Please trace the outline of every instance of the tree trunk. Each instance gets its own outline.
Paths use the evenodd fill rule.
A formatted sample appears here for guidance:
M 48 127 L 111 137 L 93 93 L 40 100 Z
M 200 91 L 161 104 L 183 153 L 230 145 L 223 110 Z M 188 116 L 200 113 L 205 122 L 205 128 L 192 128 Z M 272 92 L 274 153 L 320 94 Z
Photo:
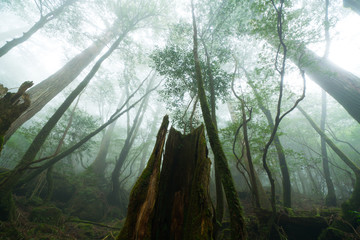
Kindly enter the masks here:
M 342 204 L 342 211 L 345 218 L 354 224 L 357 217 L 353 211 L 360 211 L 360 168 L 351 161 L 326 135 L 316 124 L 306 112 L 298 105 L 298 110 L 302 113 L 317 133 L 324 138 L 326 142 L 330 147 L 348 167 L 354 172 L 355 176 L 355 184 L 354 189 L 351 196 L 348 201 Z
M 156 142 L 154 148 L 147 165 L 143 172 L 135 184 L 131 192 L 129 201 L 128 212 L 125 223 L 117 239 L 131 240 L 134 239 L 149 239 L 151 235 L 150 231 L 151 229 L 150 223 L 154 213 L 155 204 L 158 192 L 161 161 L 168 125 L 169 123 L 168 116 L 165 116 L 158 132 Z
M 215 226 L 215 235 L 217 234 L 218 228 L 219 227 L 221 227 L 224 214 L 224 197 L 223 188 L 219 172 L 218 160 L 215 160 L 215 175 L 216 197 L 216 217 L 217 223 L 221 226 Z M 207 70 L 210 92 L 210 98 L 211 118 L 216 130 L 218 129 L 216 117 L 216 101 L 215 97 L 214 80 L 213 75 L 211 69 L 210 56 L 207 49 L 205 42 L 205 41 L 202 40 L 206 56 Z M 216 157 L 215 153 L 214 156 Z
M 68 0 L 65 2 L 59 7 L 53 11 L 52 11 L 44 16 L 41 16 L 39 21 L 34 24 L 27 32 L 23 33 L 23 36 L 14 39 L 10 41 L 6 42 L 6 44 L 0 48 L 0 57 L 4 56 L 5 54 L 13 48 L 29 39 L 29 38 L 45 25 L 45 24 L 59 16 L 64 10 L 66 7 L 72 4 L 78 0 Z
M 257 184 L 255 170 L 253 164 L 250 147 L 247 130 L 247 121 L 245 109 L 245 103 L 243 99 L 239 98 L 241 102 L 242 119 L 243 127 L 242 125 L 244 139 L 245 145 L 245 152 L 249 170 L 250 180 L 252 188 L 251 190 L 252 192 L 253 199 L 255 202 L 255 207 L 257 208 L 261 208 L 259 196 L 259 192 Z
M 74 80 L 78 77 L 81 72 L 89 65 L 110 41 L 113 37 L 112 30 L 108 30 L 102 37 L 80 53 L 71 60 L 55 73 L 46 79 L 42 81 L 26 92 L 29 96 L 31 103 L 30 107 L 14 122 L 6 133 L 5 140 L 6 141 L 10 138 L 13 133 L 24 123 L 31 118 L 38 112 L 52 99 Z
M 44 126 L 37 135 L 29 147 L 18 165 L 1 181 L 0 186 L 0 191 L 6 196 L 11 196 L 12 188 L 18 183 L 20 179 L 24 174 L 24 170 L 29 167 L 32 162 L 38 153 L 43 144 L 50 133 L 61 117 L 65 112 L 71 104 L 87 85 L 100 67 L 102 63 L 117 47 L 121 41 L 125 36 L 127 32 L 125 32 L 118 37 L 118 38 L 109 49 L 96 63 L 89 73 L 84 79 L 71 94 L 70 94 Z M 3 204 L 0 201 L 0 208 Z M 8 202 L 5 199 L 4 202 Z M 0 209 L 0 213 L 3 210 Z
M 227 201 L 229 208 L 231 227 L 231 235 L 233 240 L 238 239 L 245 239 L 247 234 L 246 233 L 245 224 L 239 199 L 238 194 L 237 194 L 225 154 L 222 147 L 217 131 L 212 121 L 209 106 L 207 105 L 207 101 L 203 83 L 202 76 L 198 54 L 197 31 L 193 3 L 192 6 L 193 31 L 194 31 L 193 40 L 193 50 L 195 66 L 195 78 L 197 83 L 198 93 L 199 98 L 203 116 L 211 147 L 215 157 L 215 161 L 219 162 L 218 163 L 218 167 L 220 175 L 224 189 Z
M 171 128 L 166 145 L 163 165 L 160 177 L 159 190 L 154 217 L 152 223 L 152 239 L 160 240 L 164 239 L 175 240 L 180 240 L 201 239 L 205 240 L 212 239 L 213 228 L 212 217 L 212 206 L 209 191 L 210 161 L 207 155 L 207 151 L 204 131 L 204 127 L 201 126 L 190 134 L 184 136 L 179 132 Z
M 328 155 L 327 152 L 326 143 L 324 137 L 320 136 L 321 140 L 321 152 L 323 165 L 324 175 L 326 181 L 327 189 L 327 194 L 325 198 L 325 202 L 326 206 L 336 206 L 336 199 L 334 186 L 330 176 L 329 165 Z M 320 130 L 325 133 L 326 112 L 327 103 L 326 100 L 326 94 L 324 90 L 322 90 L 322 108 L 321 117 Z
M 91 165 L 90 167 L 91 169 L 99 179 L 101 179 L 105 177 L 106 162 L 106 158 L 108 153 L 109 148 L 111 139 L 114 129 L 116 125 L 116 121 L 114 121 L 106 130 L 106 131 L 102 139 L 98 153 L 94 161 Z
M 291 208 L 291 185 L 290 176 L 285 155 L 280 139 L 277 134 L 275 134 L 274 139 L 274 143 L 278 158 L 281 172 L 282 176 L 283 201 L 284 208 L 285 207 Z M 269 125 L 270 129 L 274 129 L 274 122 L 270 110 L 266 108 L 262 101 L 261 97 L 259 93 L 255 87 L 252 80 L 247 72 L 244 68 L 242 68 L 245 73 L 249 85 L 252 89 L 256 98 L 258 104 L 261 111 L 262 111 L 266 118 Z
M 311 79 L 315 82 L 343 106 L 346 110 L 354 119 L 360 123 L 360 78 L 349 72 L 337 66 L 328 60 L 318 56 L 313 52 L 304 47 L 299 45 L 289 48 L 288 54 L 289 58 L 309 75 Z
M 124 145 L 117 160 L 113 171 L 111 176 L 112 188 L 111 192 L 109 193 L 108 198 L 109 202 L 114 205 L 121 205 L 120 192 L 120 184 L 119 179 L 120 175 L 120 171 L 132 147 L 134 140 L 137 136 L 137 132 L 142 121 L 148 102 L 149 96 L 146 96 L 142 102 L 137 112 L 130 130 L 127 135 Z M 150 82 L 147 88 L 147 92 L 151 88 L 152 82 Z

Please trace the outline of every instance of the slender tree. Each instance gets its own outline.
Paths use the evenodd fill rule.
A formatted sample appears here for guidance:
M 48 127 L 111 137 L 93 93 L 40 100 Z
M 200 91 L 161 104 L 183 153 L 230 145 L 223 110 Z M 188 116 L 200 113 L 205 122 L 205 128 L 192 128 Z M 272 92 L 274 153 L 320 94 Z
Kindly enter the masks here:
M 355 224 L 356 216 L 355 211 L 360 211 L 360 169 L 351 159 L 346 156 L 344 152 L 335 145 L 331 140 L 319 127 L 303 109 L 299 106 L 297 106 L 298 110 L 303 114 L 310 124 L 319 135 L 323 137 L 328 145 L 339 157 L 353 172 L 355 175 L 355 183 L 353 191 L 351 196 L 346 202 L 342 204 L 342 211 L 345 218 Z
M 116 161 L 115 166 L 112 173 L 111 178 L 112 187 L 108 197 L 110 203 L 117 205 L 121 204 L 120 195 L 120 183 L 119 179 L 120 175 L 120 171 L 124 164 L 129 154 L 135 139 L 137 135 L 138 130 L 142 122 L 148 103 L 149 99 L 149 95 L 144 98 L 139 107 L 139 108 L 128 133 L 118 158 Z M 153 76 L 147 87 L 147 92 L 152 87 L 154 76 Z
M 245 224 L 239 199 L 235 189 L 232 177 L 228 165 L 226 157 L 221 145 L 217 131 L 212 121 L 209 107 L 207 103 L 202 76 L 198 54 L 197 31 L 194 9 L 193 1 L 191 1 L 192 9 L 193 33 L 193 50 L 195 66 L 195 73 L 199 99 L 206 128 L 209 138 L 210 144 L 214 154 L 219 164 L 219 171 L 226 197 L 229 208 L 231 225 L 231 233 L 232 239 L 246 239 L 247 233 L 246 234 Z

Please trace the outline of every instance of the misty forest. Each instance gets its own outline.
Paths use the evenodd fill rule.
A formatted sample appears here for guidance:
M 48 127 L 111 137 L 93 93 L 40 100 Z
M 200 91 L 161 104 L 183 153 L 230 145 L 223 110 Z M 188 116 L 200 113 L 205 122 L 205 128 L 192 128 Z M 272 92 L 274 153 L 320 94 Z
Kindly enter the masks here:
M 360 0 L 100 0 L 0 0 L 0 240 L 85 240 L 89 239 L 110 240 L 222 240 L 268 240 L 343 240 L 360 239 Z

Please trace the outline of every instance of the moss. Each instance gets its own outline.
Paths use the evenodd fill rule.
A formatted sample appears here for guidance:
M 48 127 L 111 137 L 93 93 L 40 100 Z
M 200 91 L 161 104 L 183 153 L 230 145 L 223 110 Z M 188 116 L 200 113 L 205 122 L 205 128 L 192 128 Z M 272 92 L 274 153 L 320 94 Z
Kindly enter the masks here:
M 0 222 L 0 239 L 5 240 L 23 239 L 24 239 L 23 235 L 21 233 L 16 227 L 16 226 L 11 223 L 5 222 Z
M 2 221 L 6 221 L 10 220 L 11 222 L 14 218 L 15 214 L 15 205 L 11 191 L 0 191 L 0 220 Z
M 89 186 L 87 187 L 82 187 L 75 193 L 73 198 L 70 202 L 70 207 L 69 211 L 72 215 L 80 218 L 80 219 L 92 221 L 97 221 L 101 220 L 104 216 L 106 211 L 106 201 L 105 196 L 100 189 L 96 186 Z
M 59 209 L 55 207 L 50 207 L 44 206 L 46 207 L 37 207 L 33 209 L 32 210 L 29 217 L 29 220 L 33 222 L 41 223 L 45 223 L 55 225 L 59 224 L 62 220 L 62 211 Z
M 345 235 L 346 236 L 344 232 L 336 228 L 330 227 L 322 231 L 321 235 L 319 236 L 318 240 L 341 240 L 345 239 Z

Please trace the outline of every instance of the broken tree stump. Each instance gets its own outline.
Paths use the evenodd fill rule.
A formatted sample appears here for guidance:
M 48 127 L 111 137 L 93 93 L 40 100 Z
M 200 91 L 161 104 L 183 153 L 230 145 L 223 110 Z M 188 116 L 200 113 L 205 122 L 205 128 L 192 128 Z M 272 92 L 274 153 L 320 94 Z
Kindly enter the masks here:
M 30 101 L 28 95 L 24 92 L 34 84 L 32 82 L 26 81 L 21 85 L 16 93 L 7 92 L 9 90 L 0 83 L 0 153 L 4 142 L 4 136 L 6 132 L 14 121 L 30 106 Z
M 152 155 L 146 168 L 133 189 L 130 199 L 127 218 L 125 224 L 118 237 L 118 240 L 162 239 L 177 240 L 200 239 L 212 239 L 213 225 L 213 211 L 209 193 L 210 161 L 208 157 L 204 132 L 204 127 L 201 126 L 188 135 L 184 135 L 172 128 L 169 133 L 162 168 L 159 176 L 158 171 L 159 165 L 151 164 L 154 155 Z M 153 176 L 157 174 L 159 179 L 148 177 L 146 181 L 143 177 L 144 174 Z M 156 194 L 156 201 L 154 205 L 154 194 Z M 146 188 L 139 188 L 146 185 Z M 135 193 L 138 193 L 136 198 Z

